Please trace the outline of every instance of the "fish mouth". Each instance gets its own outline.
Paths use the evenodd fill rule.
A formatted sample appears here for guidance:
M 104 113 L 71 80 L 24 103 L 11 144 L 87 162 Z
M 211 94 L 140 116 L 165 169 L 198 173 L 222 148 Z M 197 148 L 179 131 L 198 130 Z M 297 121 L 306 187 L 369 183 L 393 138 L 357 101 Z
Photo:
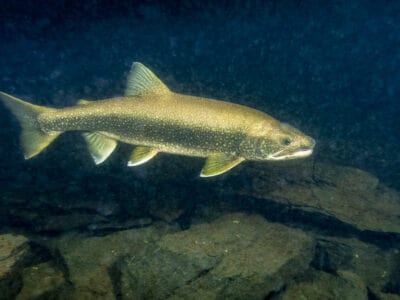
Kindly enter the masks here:
M 288 152 L 284 150 L 282 150 L 268 156 L 268 159 L 271 160 L 286 160 L 299 158 L 303 158 L 309 156 L 313 153 L 313 149 L 312 148 L 310 149 L 302 149 L 295 152 L 285 154 L 281 152 Z
M 286 160 L 293 159 L 302 158 L 310 156 L 313 152 L 315 144 L 315 140 L 312 140 L 312 142 L 311 146 L 305 147 L 301 147 L 301 148 L 294 151 L 291 149 L 283 149 L 272 154 L 268 155 L 268 160 Z

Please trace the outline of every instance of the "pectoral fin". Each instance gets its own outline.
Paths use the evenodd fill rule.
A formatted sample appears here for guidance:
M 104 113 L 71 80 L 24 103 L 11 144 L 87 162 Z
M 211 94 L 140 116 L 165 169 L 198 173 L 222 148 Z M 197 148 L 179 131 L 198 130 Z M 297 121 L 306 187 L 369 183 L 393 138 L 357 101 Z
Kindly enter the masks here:
M 82 134 L 87 144 L 90 153 L 96 164 L 100 164 L 106 160 L 111 154 L 115 149 L 117 145 L 116 141 L 103 135 L 99 133 L 94 132 L 92 133 L 88 132 Z
M 209 156 L 207 159 L 205 164 L 200 174 L 201 177 L 208 177 L 215 176 L 219 175 L 228 171 L 243 161 L 245 159 L 238 157 L 231 157 L 223 154 L 219 154 L 217 155 Z
M 93 103 L 95 103 L 95 101 L 83 99 L 79 99 L 77 102 L 77 105 L 85 105 Z
M 132 153 L 129 160 L 127 165 L 130 166 L 137 166 L 145 163 L 154 157 L 158 152 L 154 149 L 149 147 L 143 146 L 137 146 Z

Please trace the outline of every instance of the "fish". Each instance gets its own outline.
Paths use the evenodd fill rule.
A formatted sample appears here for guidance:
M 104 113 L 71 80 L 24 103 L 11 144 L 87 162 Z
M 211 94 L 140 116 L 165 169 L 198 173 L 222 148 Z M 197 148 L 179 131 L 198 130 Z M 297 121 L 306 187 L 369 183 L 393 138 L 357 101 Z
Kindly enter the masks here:
M 36 105 L 17 98 L 4 92 L 0 92 L 0 100 L 14 115 L 21 126 L 20 141 L 25 159 L 29 159 L 39 154 L 61 134 L 68 131 L 81 131 L 95 164 L 102 164 L 113 152 L 120 141 L 134 146 L 127 165 L 131 167 L 138 166 L 148 162 L 160 152 L 195 157 L 206 157 L 205 163 L 200 173 L 201 177 L 217 176 L 230 170 L 244 161 L 280 161 L 308 157 L 314 152 L 315 140 L 293 127 L 277 120 L 262 111 L 246 106 L 230 102 L 182 94 L 173 92 L 148 68 L 139 62 L 134 62 L 128 75 L 126 88 L 123 96 L 99 100 L 80 99 L 75 106 L 63 108 L 55 108 Z

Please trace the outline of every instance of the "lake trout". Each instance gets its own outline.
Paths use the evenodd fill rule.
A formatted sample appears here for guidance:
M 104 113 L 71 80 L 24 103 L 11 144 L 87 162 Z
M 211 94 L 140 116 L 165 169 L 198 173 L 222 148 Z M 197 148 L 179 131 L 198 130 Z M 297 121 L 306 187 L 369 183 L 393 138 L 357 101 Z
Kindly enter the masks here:
M 21 125 L 20 139 L 25 159 L 35 157 L 62 133 L 68 131 L 81 131 L 88 146 L 88 149 L 96 164 L 104 162 L 116 148 L 118 142 L 135 145 L 127 166 L 136 166 L 146 163 L 160 152 L 207 158 L 199 176 L 203 177 L 215 176 L 226 172 L 245 160 L 260 161 L 293 159 L 306 157 L 312 154 L 315 143 L 313 139 L 287 124 L 280 122 L 263 112 L 246 106 L 212 99 L 174 93 L 151 71 L 140 63 L 134 62 L 129 73 L 124 96 L 96 101 L 80 100 L 76 106 L 58 109 L 34 105 L 0 91 L 0 98 L 16 117 Z

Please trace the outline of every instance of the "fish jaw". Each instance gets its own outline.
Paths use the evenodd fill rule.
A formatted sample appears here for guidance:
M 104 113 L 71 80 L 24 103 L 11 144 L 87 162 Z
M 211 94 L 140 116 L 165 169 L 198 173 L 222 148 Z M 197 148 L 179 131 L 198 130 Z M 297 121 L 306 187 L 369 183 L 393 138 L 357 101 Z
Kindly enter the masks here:
M 315 140 L 310 137 L 307 137 L 306 141 L 308 141 L 299 147 L 293 149 L 291 148 L 283 149 L 276 152 L 272 154 L 268 155 L 267 160 L 289 160 L 308 157 L 309 156 L 314 152 L 314 148 L 316 143 Z

